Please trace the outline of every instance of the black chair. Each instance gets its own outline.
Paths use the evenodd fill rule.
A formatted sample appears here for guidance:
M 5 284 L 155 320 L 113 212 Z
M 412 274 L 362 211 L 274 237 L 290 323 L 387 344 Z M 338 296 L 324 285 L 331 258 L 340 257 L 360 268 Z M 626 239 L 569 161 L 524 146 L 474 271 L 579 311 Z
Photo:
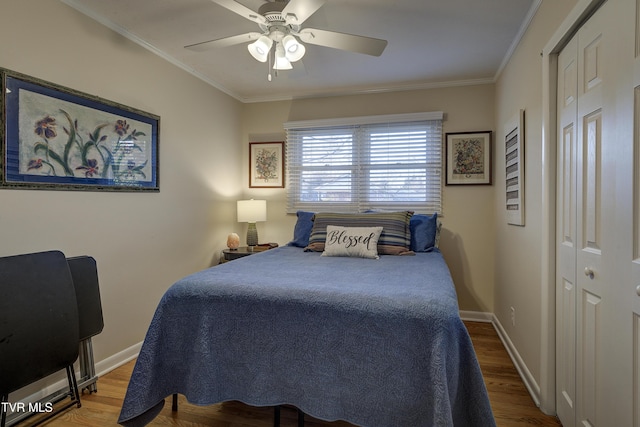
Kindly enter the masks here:
M 99 287 L 97 267 L 95 259 L 89 256 L 79 256 L 66 259 L 71 273 L 76 294 L 79 320 L 79 337 L 80 341 L 79 358 L 80 377 L 78 381 L 80 390 L 86 389 L 89 393 L 97 391 L 97 377 L 95 371 L 95 365 L 93 356 L 92 337 L 102 332 L 104 326 Z
M 81 406 L 80 398 L 73 364 L 78 357 L 79 347 L 79 322 L 76 292 L 65 255 L 58 251 L 45 252 L 0 258 L 0 397 L 2 402 L 8 402 L 9 394 L 25 386 L 61 370 L 66 370 L 69 391 L 60 396 L 57 402 L 70 398 L 68 402 L 41 420 L 47 419 L 61 411 L 74 405 Z M 6 405 L 2 405 L 1 426 L 5 427 L 7 414 Z

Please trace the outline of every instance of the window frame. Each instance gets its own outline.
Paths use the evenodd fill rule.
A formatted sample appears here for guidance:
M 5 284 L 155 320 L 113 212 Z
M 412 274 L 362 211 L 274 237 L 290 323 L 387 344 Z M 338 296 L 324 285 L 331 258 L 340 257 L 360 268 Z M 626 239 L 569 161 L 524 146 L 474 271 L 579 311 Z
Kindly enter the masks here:
M 354 117 L 346 118 L 287 122 L 283 124 L 287 134 L 286 154 L 287 162 L 287 213 L 294 213 L 299 210 L 318 212 L 360 212 L 368 210 L 413 210 L 418 212 L 442 214 L 443 164 L 443 141 L 442 124 L 444 113 L 440 112 Z M 305 133 L 329 131 L 331 128 L 340 131 L 351 129 L 353 142 L 352 159 L 349 165 L 327 166 L 331 169 L 342 170 L 352 170 L 351 191 L 352 200 L 348 202 L 324 201 L 305 202 L 301 200 L 302 191 L 300 178 L 305 170 L 313 170 L 314 166 L 305 168 L 302 164 L 302 151 L 300 145 Z M 381 129 L 380 125 L 389 125 L 392 131 L 394 126 L 415 125 L 421 123 L 429 126 L 425 136 L 425 162 L 405 163 L 373 164 L 369 161 L 362 163 L 363 158 L 370 158 L 372 145 L 370 135 Z M 425 200 L 419 202 L 408 200 L 397 202 L 369 201 L 371 190 L 371 171 L 380 170 L 398 169 L 409 172 L 413 169 L 425 170 Z M 363 182 L 367 183 L 361 188 L 352 188 Z M 368 136 L 355 135 L 360 132 L 365 132 Z M 364 153 L 356 152 L 363 149 Z M 324 169 L 316 167 L 319 171 Z

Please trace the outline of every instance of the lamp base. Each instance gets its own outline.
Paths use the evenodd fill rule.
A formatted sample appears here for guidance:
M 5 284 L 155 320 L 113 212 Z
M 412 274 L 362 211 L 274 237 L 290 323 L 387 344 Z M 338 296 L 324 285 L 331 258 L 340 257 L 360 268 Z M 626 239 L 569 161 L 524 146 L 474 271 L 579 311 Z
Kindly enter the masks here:
M 258 234 L 257 230 L 256 225 L 255 223 L 248 223 L 248 227 L 246 240 L 247 246 L 251 247 L 254 246 L 258 245 Z

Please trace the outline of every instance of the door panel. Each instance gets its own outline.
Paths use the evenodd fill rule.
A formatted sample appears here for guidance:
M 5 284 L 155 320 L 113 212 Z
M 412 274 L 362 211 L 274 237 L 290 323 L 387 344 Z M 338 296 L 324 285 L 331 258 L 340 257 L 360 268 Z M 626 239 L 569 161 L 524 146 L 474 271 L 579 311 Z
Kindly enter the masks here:
M 579 415 L 580 423 L 585 427 L 597 425 L 598 395 L 598 383 L 596 374 L 598 369 L 598 358 L 600 345 L 599 340 L 599 326 L 601 323 L 601 298 L 586 291 L 582 291 L 582 298 L 581 306 L 582 318 L 582 328 L 581 345 L 579 349 L 579 354 L 581 354 L 581 370 L 577 375 L 580 380 L 578 381 L 581 385 L 580 390 L 580 402 L 581 402 Z
M 583 156 L 582 164 L 583 166 L 583 178 L 582 176 L 583 190 L 582 222 L 583 226 L 582 234 L 583 238 L 583 251 L 588 251 L 592 254 L 601 255 L 601 206 L 602 192 L 601 173 L 602 115 L 599 110 L 590 114 L 584 118 L 583 132 L 584 136 L 584 144 L 582 148 Z
M 561 221 L 562 239 L 562 245 L 573 252 L 575 249 L 576 232 L 575 228 L 576 212 L 576 202 L 575 191 L 576 187 L 575 176 L 575 143 L 574 139 L 575 131 L 574 123 L 569 123 L 562 133 L 561 147 L 562 151 L 561 157 L 562 161 L 562 190 L 561 195 L 563 216 Z
M 574 419 L 575 405 L 575 362 L 576 358 L 575 349 L 576 341 L 575 314 L 576 310 L 575 305 L 575 285 L 564 279 L 564 284 L 561 296 L 562 317 L 559 319 L 562 332 L 560 336 L 562 345 L 558 347 L 560 351 L 558 357 L 559 365 L 557 369 L 558 377 L 558 383 L 560 394 L 561 403 L 558 409 L 561 419 L 566 421 Z

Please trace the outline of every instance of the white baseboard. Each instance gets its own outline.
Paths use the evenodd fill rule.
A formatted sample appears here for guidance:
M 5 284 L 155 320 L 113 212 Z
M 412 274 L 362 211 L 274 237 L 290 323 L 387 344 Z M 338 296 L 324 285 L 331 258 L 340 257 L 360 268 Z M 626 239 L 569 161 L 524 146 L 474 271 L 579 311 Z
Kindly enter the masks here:
M 469 311 L 460 311 L 460 316 L 462 320 L 469 321 L 492 323 L 499 337 L 503 344 L 524 384 L 535 403 L 539 408 L 541 403 L 540 391 L 540 387 L 527 367 L 510 338 L 496 316 L 492 313 Z
M 106 374 L 111 371 L 123 365 L 137 357 L 139 353 L 142 346 L 142 341 L 128 348 L 105 359 L 101 361 L 95 363 L 96 375 L 99 377 Z
M 539 408 L 541 403 L 540 390 L 540 386 L 535 380 L 533 376 L 520 356 L 516 348 L 496 316 L 491 314 L 494 327 L 504 346 L 515 366 L 524 384 L 535 403 Z
M 494 317 L 492 313 L 479 312 L 473 311 L 460 311 L 459 313 L 462 320 L 467 321 L 483 322 L 488 323 L 493 323 L 493 319 Z

